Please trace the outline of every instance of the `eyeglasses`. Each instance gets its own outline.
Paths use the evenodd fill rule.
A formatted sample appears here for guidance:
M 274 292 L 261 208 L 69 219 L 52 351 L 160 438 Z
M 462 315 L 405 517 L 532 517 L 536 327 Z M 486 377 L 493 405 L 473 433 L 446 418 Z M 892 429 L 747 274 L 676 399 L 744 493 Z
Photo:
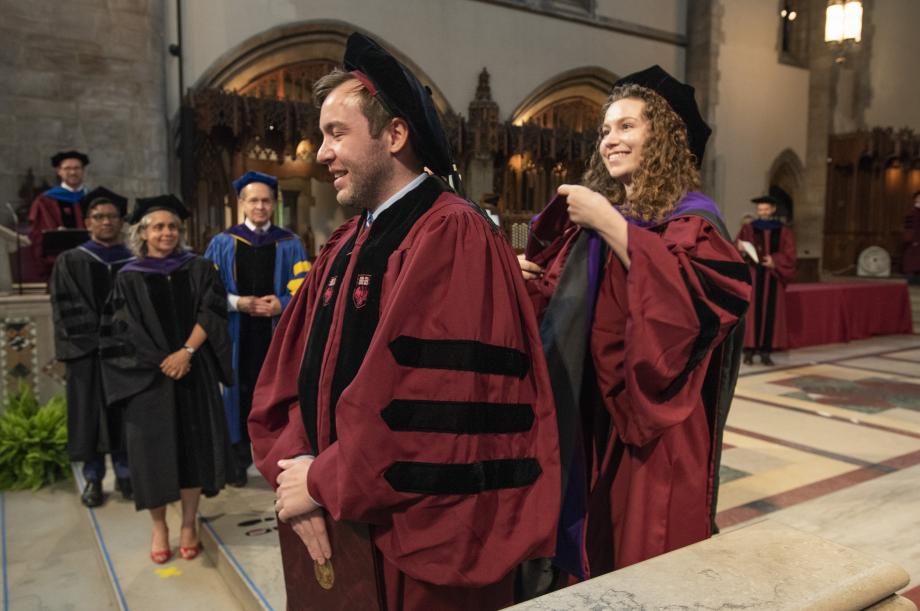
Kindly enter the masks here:
M 116 221 L 121 217 L 117 214 L 111 213 L 110 214 L 100 213 L 90 214 L 89 218 L 95 221 Z

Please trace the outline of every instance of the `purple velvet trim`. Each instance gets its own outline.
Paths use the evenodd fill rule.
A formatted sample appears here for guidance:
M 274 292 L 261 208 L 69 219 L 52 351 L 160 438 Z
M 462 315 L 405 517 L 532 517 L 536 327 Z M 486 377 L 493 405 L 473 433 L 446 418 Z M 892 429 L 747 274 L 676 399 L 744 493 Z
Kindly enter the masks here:
M 679 201 L 675 207 L 663 221 L 659 222 L 641 220 L 622 213 L 627 222 L 634 225 L 645 228 L 651 227 L 669 222 L 675 217 L 683 215 L 692 210 L 704 210 L 716 216 L 724 221 L 722 214 L 715 202 L 705 195 L 698 192 L 689 192 L 686 196 Z
M 587 332 L 590 337 L 590 329 L 593 322 L 593 316 L 599 287 L 601 271 L 604 262 L 601 260 L 602 250 L 602 239 L 594 230 L 587 230 L 588 236 L 588 274 L 587 283 L 588 295 L 591 296 L 588 300 L 588 312 L 587 321 L 588 327 Z
M 291 236 L 290 232 L 275 225 L 273 225 L 267 232 L 261 233 L 257 233 L 253 231 L 244 223 L 231 227 L 224 232 L 247 241 L 254 247 L 260 247 L 272 244 L 280 240 L 288 238 Z
M 167 257 L 159 258 L 149 256 L 135 260 L 121 269 L 121 272 L 133 271 L 143 273 L 154 273 L 164 275 L 168 275 L 172 273 L 180 267 L 197 256 L 193 253 L 187 251 L 182 253 L 175 253 Z
M 118 244 L 111 246 L 106 246 L 93 240 L 89 240 L 80 245 L 80 247 L 94 255 L 106 263 L 111 263 L 132 258 L 134 256 L 127 247 L 122 244 Z

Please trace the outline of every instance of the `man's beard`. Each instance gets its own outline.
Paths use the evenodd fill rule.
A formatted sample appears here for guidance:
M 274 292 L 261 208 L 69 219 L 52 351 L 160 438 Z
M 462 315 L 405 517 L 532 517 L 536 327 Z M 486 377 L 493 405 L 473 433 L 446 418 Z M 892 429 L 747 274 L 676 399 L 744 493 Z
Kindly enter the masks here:
M 367 165 L 363 167 L 360 174 L 351 173 L 351 195 L 343 199 L 337 199 L 340 205 L 371 209 L 382 203 L 381 196 L 381 187 L 386 181 L 388 169 L 385 158 L 381 156 L 371 156 Z

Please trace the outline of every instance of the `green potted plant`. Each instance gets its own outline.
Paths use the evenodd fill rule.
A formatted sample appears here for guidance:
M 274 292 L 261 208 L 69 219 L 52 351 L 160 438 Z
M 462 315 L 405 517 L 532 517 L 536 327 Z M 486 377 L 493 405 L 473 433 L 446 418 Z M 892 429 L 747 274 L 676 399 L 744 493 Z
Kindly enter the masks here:
M 21 383 L 17 392 L 9 395 L 3 413 L 0 417 L 0 489 L 9 490 L 35 489 L 70 476 L 69 462 L 67 451 L 66 403 L 63 397 L 57 395 L 41 407 L 31 388 Z

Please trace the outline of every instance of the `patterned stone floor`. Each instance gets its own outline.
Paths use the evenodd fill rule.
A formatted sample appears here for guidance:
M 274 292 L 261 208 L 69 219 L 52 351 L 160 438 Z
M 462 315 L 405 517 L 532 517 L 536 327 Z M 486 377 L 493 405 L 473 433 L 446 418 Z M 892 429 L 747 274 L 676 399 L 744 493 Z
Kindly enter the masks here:
M 776 520 L 892 561 L 906 568 L 913 578 L 905 593 L 913 600 L 920 601 L 920 335 L 883 337 L 844 345 L 825 346 L 776 355 L 776 368 L 743 367 L 725 434 L 717 522 L 723 531 L 757 520 Z
M 880 337 L 848 344 L 803 349 L 775 355 L 777 367 L 743 366 L 726 433 L 717 521 L 724 532 L 758 520 L 775 520 L 904 566 L 914 579 L 902 594 L 920 603 L 920 335 Z M 79 505 L 73 481 L 43 491 L 0 494 L 0 530 L 3 534 L 3 601 L 13 609 L 143 609 L 226 608 L 283 609 L 284 599 L 271 505 L 271 489 L 254 474 L 249 487 L 229 490 L 201 504 L 206 555 L 191 563 L 175 560 L 160 568 L 146 560 L 150 518 L 115 498 L 91 515 Z M 107 545 L 108 571 L 96 543 L 99 539 Z M 111 593 L 110 579 L 118 584 L 119 595 Z

